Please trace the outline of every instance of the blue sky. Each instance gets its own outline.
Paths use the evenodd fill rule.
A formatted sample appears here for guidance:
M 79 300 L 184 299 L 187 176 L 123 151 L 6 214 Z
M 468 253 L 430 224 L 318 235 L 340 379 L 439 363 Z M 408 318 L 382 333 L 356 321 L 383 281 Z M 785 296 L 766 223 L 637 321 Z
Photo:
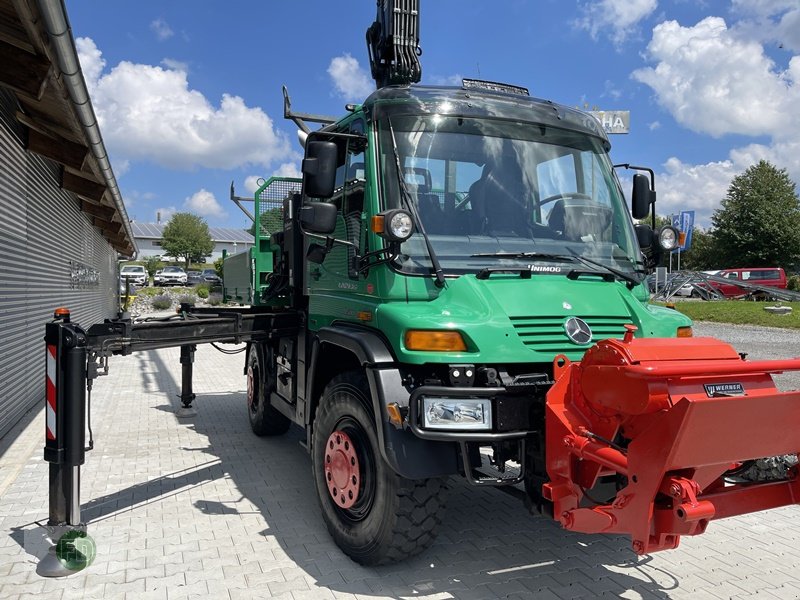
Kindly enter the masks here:
M 612 160 L 652 167 L 656 172 L 659 214 L 695 209 L 699 225 L 708 226 L 733 177 L 762 158 L 787 169 L 794 182 L 800 182 L 800 10 L 799 0 L 495 0 L 421 0 L 422 84 L 451 84 L 466 76 L 526 85 L 533 95 L 571 106 L 631 110 L 631 134 L 612 136 Z M 301 155 L 294 124 L 283 119 L 281 85 L 288 85 L 294 110 L 341 116 L 345 102 L 362 101 L 372 89 L 364 32 L 376 17 L 374 0 L 210 1 L 65 1 L 90 94 L 130 217 L 142 222 L 166 221 L 175 211 L 189 211 L 204 217 L 211 226 L 249 227 L 248 220 L 228 198 L 231 180 L 239 195 L 251 195 L 260 176 L 297 174 Z

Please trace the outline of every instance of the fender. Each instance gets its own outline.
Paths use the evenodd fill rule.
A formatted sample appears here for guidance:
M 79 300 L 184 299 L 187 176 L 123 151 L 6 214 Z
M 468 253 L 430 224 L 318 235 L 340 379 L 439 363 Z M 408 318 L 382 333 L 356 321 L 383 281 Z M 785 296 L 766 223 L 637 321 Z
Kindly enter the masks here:
M 377 435 L 383 458 L 398 475 L 410 479 L 418 479 L 448 475 L 457 472 L 458 464 L 456 443 L 425 440 L 417 437 L 407 428 L 399 429 L 390 423 L 386 407 L 387 403 L 396 402 L 402 407 L 408 407 L 409 394 L 402 382 L 402 377 L 390 347 L 380 333 L 364 327 L 343 324 L 319 329 L 313 344 L 306 386 L 306 402 L 311 401 L 314 381 L 322 346 L 327 345 L 336 346 L 352 354 L 365 371 L 370 389 Z M 311 410 L 306 416 L 307 440 L 311 437 Z

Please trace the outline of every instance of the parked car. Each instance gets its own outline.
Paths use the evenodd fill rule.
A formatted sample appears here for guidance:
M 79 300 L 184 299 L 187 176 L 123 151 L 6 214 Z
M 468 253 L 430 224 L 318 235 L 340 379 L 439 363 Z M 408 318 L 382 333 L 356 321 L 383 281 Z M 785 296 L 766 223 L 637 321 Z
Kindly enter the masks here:
M 148 278 L 147 272 L 144 266 L 132 264 L 130 265 L 123 265 L 120 270 L 120 277 L 121 281 L 127 280 L 133 284 L 140 287 L 146 285 Z
M 783 268 L 774 268 L 764 267 L 762 268 L 746 268 L 724 269 L 715 274 L 716 276 L 731 280 L 732 284 L 727 284 L 716 282 L 711 283 L 717 291 L 727 297 L 740 296 L 748 293 L 747 289 L 737 286 L 733 282 L 737 281 L 762 287 L 772 287 L 782 289 L 787 289 L 787 279 Z
M 202 272 L 202 277 L 205 282 L 214 285 L 222 285 L 222 280 L 217 274 L 215 269 L 204 269 Z
M 186 284 L 190 286 L 196 285 L 203 282 L 202 272 L 199 270 L 190 270 L 186 272 L 187 277 Z
M 175 266 L 167 266 L 154 276 L 154 281 L 155 285 L 159 286 L 182 285 L 186 285 L 187 281 L 187 276 L 183 268 Z

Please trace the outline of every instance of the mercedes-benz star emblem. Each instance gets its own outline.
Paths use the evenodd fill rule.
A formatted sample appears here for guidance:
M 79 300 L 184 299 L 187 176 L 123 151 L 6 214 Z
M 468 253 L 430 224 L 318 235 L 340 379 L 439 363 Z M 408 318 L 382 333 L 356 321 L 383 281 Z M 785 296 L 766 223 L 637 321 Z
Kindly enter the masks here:
M 584 345 L 590 343 L 592 339 L 592 331 L 588 324 L 582 319 L 575 317 L 570 317 L 564 324 L 565 331 L 569 339 L 576 344 Z

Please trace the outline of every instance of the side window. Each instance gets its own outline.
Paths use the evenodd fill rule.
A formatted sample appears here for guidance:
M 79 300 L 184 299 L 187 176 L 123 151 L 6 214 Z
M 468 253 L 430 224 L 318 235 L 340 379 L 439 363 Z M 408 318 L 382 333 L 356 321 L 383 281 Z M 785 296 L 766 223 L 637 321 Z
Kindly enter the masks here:
M 537 164 L 537 178 L 539 186 L 540 202 L 556 195 L 578 191 L 574 160 L 572 154 L 568 154 Z M 547 216 L 555 203 L 549 202 L 542 207 L 543 216 Z

